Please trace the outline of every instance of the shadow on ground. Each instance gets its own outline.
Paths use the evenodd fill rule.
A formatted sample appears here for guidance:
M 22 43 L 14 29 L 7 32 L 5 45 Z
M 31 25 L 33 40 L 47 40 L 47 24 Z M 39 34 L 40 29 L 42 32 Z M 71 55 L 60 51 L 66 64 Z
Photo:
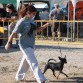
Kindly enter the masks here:
M 62 46 L 58 45 L 60 46 L 55 46 L 43 45 L 36 45 L 36 49 L 59 49 L 60 48 L 64 50 L 69 50 L 67 51 L 71 50 L 69 51 L 76 50 L 83 50 L 83 48 L 79 47 L 80 48 L 76 47 L 73 47 L 69 46 L 65 47 L 67 46 Z
M 83 83 L 83 77 L 70 77 L 72 78 L 68 78 L 60 80 L 50 80 L 50 83 Z M 31 83 L 37 83 L 37 81 L 35 80 L 26 80 L 22 82 Z
M 10 48 L 9 50 L 5 50 L 5 48 L 4 47 L 0 47 L 0 53 L 8 53 L 12 52 L 19 51 L 19 47 L 17 48 Z
M 76 47 L 70 47 L 66 46 L 68 47 L 64 46 L 62 46 L 58 45 L 60 46 L 55 46 L 43 45 L 36 45 L 36 49 L 38 49 L 39 51 L 39 49 L 43 50 L 47 49 L 45 50 L 53 50 L 58 49 L 56 50 L 61 49 L 66 51 L 70 51 L 81 50 L 79 51 L 83 50 L 83 48 L 79 47 L 80 48 Z M 4 47 L 0 47 L 0 53 L 7 53 L 12 52 L 19 51 L 19 47 L 17 48 L 14 47 L 10 49 L 7 51 L 6 51 Z

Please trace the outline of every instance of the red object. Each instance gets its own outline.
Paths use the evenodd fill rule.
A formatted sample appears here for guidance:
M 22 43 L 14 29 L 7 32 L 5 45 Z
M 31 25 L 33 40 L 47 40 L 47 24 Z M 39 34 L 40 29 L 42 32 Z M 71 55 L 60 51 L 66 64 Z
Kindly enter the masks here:
M 78 1 L 76 4 L 75 10 L 75 14 L 76 20 L 78 20 L 83 19 L 83 1 Z M 73 5 L 71 1 L 69 3 L 69 16 L 70 20 L 73 20 L 73 8 L 74 10 Z M 67 8 L 68 10 L 68 5 Z M 82 18 L 81 19 L 81 17 L 82 17 Z

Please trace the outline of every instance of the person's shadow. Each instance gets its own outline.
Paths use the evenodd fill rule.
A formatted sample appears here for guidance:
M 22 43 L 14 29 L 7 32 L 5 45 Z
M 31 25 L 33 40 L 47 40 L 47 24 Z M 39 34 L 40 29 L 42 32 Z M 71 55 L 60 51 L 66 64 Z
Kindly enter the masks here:
M 71 77 L 67 78 L 58 80 L 54 79 L 56 80 L 49 80 L 50 83 L 83 83 L 83 77 Z M 24 82 L 29 83 L 37 83 L 37 81 L 35 80 L 24 80 Z
M 0 53 L 10 53 L 11 52 L 20 51 L 19 47 L 17 48 L 13 47 L 7 50 L 6 51 L 4 47 L 0 47 Z

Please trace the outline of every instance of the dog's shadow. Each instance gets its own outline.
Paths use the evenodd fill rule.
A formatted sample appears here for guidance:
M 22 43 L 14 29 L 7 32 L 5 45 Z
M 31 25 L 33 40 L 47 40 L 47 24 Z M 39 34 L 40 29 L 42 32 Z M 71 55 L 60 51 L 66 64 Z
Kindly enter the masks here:
M 83 83 L 83 77 L 68 77 L 68 78 L 56 80 L 50 80 L 51 83 Z
M 74 80 L 77 82 L 75 83 L 83 83 L 83 77 L 71 77 L 67 79 Z

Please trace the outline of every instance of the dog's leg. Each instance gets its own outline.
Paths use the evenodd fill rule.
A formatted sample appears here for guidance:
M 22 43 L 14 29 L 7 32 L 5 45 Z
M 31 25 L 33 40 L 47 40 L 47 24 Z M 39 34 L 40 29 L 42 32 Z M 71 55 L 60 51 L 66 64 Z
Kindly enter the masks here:
M 46 66 L 45 66 L 43 74 L 47 71 L 48 67 Z
M 64 74 L 67 78 L 69 76 L 63 72 L 60 73 Z
M 54 76 L 56 77 L 55 72 L 55 70 L 52 70 Z
M 57 77 L 57 79 L 58 79 L 61 72 L 59 70 L 59 73 Z

